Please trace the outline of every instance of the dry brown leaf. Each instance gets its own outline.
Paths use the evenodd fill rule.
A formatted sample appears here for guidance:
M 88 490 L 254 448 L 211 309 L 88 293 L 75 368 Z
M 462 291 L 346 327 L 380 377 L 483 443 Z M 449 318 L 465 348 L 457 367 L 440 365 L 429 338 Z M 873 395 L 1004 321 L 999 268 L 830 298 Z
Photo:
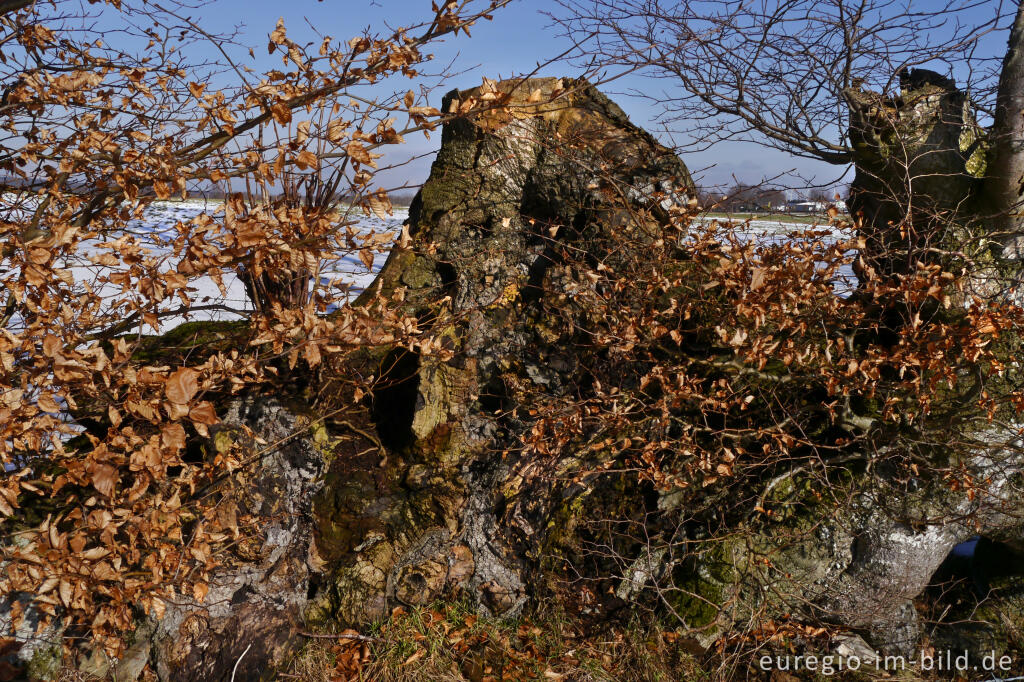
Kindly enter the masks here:
M 274 119 L 278 124 L 285 125 L 289 123 L 292 119 L 291 109 L 283 102 L 277 102 L 270 107 L 271 113 Z
M 415 662 L 420 659 L 424 656 L 426 652 L 424 648 L 420 648 L 408 657 L 403 663 L 403 665 L 409 665 Z
M 297 154 L 295 160 L 298 167 L 302 170 L 309 168 L 315 168 L 319 166 L 319 161 L 316 155 L 312 152 L 308 150 L 303 150 Z
M 207 401 L 202 401 L 190 410 L 188 414 L 190 419 L 194 422 L 205 425 L 212 425 L 218 423 L 218 419 L 213 404 Z
M 751 272 L 751 280 L 750 289 L 753 291 L 759 289 L 764 285 L 765 277 L 765 269 L 761 268 L 753 268 Z
M 270 42 L 275 45 L 279 45 L 285 42 L 286 38 L 286 31 L 283 16 L 277 22 L 275 29 L 270 35 Z
M 59 594 L 61 602 L 67 607 L 70 606 L 73 593 L 73 588 L 71 584 L 62 578 L 59 583 Z
M 296 125 L 296 135 L 293 142 L 297 145 L 301 145 L 308 139 L 310 130 L 311 120 L 304 120 Z
M 118 470 L 114 467 L 106 464 L 93 463 L 87 468 L 91 477 L 91 482 L 94 488 L 103 495 L 108 497 L 112 496 L 120 477 Z
M 163 448 L 177 451 L 184 448 L 186 444 L 186 436 L 184 428 L 178 423 L 164 425 L 161 430 L 161 444 Z
M 37 404 L 40 409 L 46 412 L 52 413 L 56 413 L 60 412 L 60 408 L 55 399 L 54 395 L 48 392 L 42 392 L 37 399 Z
M 369 152 L 362 143 L 356 140 L 351 140 L 346 147 L 346 152 L 352 160 L 358 163 L 372 167 L 377 167 Z
M 199 372 L 191 368 L 186 368 L 182 367 L 171 374 L 166 381 L 165 388 L 166 397 L 170 402 L 184 405 L 190 402 L 199 389 L 198 382 Z
M 334 118 L 328 123 L 327 134 L 328 140 L 333 143 L 339 142 L 343 139 L 345 130 L 349 127 L 349 123 L 343 119 Z
M 307 343 L 304 347 L 304 351 L 303 355 L 310 367 L 315 367 L 321 363 L 321 355 L 319 345 L 315 343 Z
M 393 206 L 391 201 L 386 192 L 377 191 L 367 197 L 366 203 L 372 214 L 381 219 L 385 219 L 390 216 L 393 210 Z
M 193 585 L 193 594 L 197 602 L 201 603 L 204 602 L 209 590 L 209 584 L 200 582 Z
M 82 554 L 83 558 L 89 561 L 97 561 L 109 555 L 110 554 L 110 550 L 104 547 L 93 547 Z M 75 542 L 73 539 L 72 544 L 72 548 L 74 548 Z M 84 539 L 79 538 L 83 543 Z

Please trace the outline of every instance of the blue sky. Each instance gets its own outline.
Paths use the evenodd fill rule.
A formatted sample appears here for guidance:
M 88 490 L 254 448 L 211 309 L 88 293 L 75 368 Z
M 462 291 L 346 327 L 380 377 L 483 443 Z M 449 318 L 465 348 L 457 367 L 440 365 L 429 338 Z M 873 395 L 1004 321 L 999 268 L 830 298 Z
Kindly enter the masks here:
M 218 0 L 196 10 L 193 16 L 208 31 L 226 31 L 239 26 L 243 32 L 242 39 L 256 48 L 257 66 L 267 69 L 279 67 L 279 57 L 267 57 L 266 37 L 282 15 L 293 40 L 314 39 L 314 30 L 346 40 L 368 28 L 384 32 L 387 26 L 407 25 L 430 18 L 430 0 L 292 0 L 285 2 L 266 0 Z M 551 59 L 569 47 L 543 11 L 558 9 L 551 0 L 516 0 L 496 14 L 494 22 L 482 22 L 472 29 L 472 37 L 449 37 L 433 50 L 438 65 L 454 58 L 457 69 L 465 72 L 433 92 L 431 104 L 437 105 L 444 91 L 456 87 L 471 87 L 480 83 L 481 76 L 497 79 L 531 71 L 538 63 Z M 814 178 L 820 183 L 832 183 L 843 170 L 824 163 L 798 158 L 751 143 L 722 143 L 707 151 L 681 154 L 684 160 L 703 185 L 729 186 L 736 181 L 752 183 L 796 170 L 803 178 Z M 650 101 L 630 95 L 629 90 L 651 88 L 652 82 L 638 76 L 627 76 L 601 87 L 619 103 L 634 122 L 658 134 L 654 120 L 658 111 Z M 411 182 L 423 182 L 429 170 L 429 159 L 410 164 L 403 172 Z M 540 75 L 569 76 L 577 75 L 571 66 L 563 63 L 541 68 Z M 440 138 L 436 134 L 429 143 L 417 138 L 408 147 L 417 153 L 435 150 Z M 988 37 L 986 48 L 997 54 L 1006 41 L 1003 33 Z M 917 0 L 917 5 L 927 8 L 932 0 Z M 993 7 L 1006 3 L 992 0 Z
M 197 10 L 194 16 L 202 19 L 203 26 L 224 31 L 240 24 L 257 45 L 262 46 L 279 17 L 284 17 L 290 35 L 310 34 L 307 22 L 321 32 L 340 38 L 356 35 L 368 27 L 383 31 L 388 26 L 403 26 L 429 19 L 432 14 L 429 0 L 293 0 L 284 3 L 270 0 L 219 0 Z M 561 51 L 555 31 L 546 27 L 551 22 L 541 14 L 541 9 L 551 7 L 553 3 L 534 0 L 516 0 L 507 7 L 499 11 L 492 22 L 482 21 L 471 30 L 472 37 L 449 38 L 435 52 L 439 59 L 452 56 L 461 51 L 466 66 L 479 65 L 476 81 L 483 73 L 493 78 L 497 75 L 514 75 Z
M 396 26 L 424 20 L 430 16 L 430 0 L 292 0 L 286 3 L 263 0 L 219 0 L 196 10 L 192 17 L 208 31 L 228 31 L 238 26 L 243 32 L 242 40 L 256 47 L 257 65 L 267 69 L 279 67 L 279 57 L 268 57 L 265 48 L 267 34 L 273 29 L 279 17 L 284 17 L 290 36 L 297 40 L 314 36 L 311 28 L 338 38 L 346 38 L 360 33 L 367 28 L 384 30 L 386 24 Z M 558 30 L 542 12 L 553 9 L 553 3 L 539 0 L 515 0 L 512 4 L 496 13 L 494 21 L 480 23 L 471 30 L 471 37 L 449 37 L 433 50 L 437 65 L 455 59 L 457 69 L 465 72 L 432 94 L 437 100 L 450 88 L 478 86 L 482 75 L 494 79 L 525 73 L 569 48 L 568 43 L 558 37 Z M 825 164 L 799 159 L 752 144 L 733 143 L 721 145 L 710 151 L 683 155 L 684 162 L 708 184 L 731 185 L 735 179 L 751 183 L 794 169 L 829 181 L 837 176 L 837 168 Z M 634 76 L 619 79 L 601 88 L 620 104 L 634 122 L 657 133 L 652 127 L 657 110 L 650 102 L 628 94 L 628 90 L 649 87 L 649 82 Z M 404 172 L 412 182 L 422 182 L 429 171 L 429 158 L 407 166 Z M 543 67 L 538 75 L 572 76 L 577 74 L 571 66 L 563 63 Z M 435 134 L 430 143 L 420 139 L 410 140 L 410 149 L 421 153 L 435 150 L 440 138 Z

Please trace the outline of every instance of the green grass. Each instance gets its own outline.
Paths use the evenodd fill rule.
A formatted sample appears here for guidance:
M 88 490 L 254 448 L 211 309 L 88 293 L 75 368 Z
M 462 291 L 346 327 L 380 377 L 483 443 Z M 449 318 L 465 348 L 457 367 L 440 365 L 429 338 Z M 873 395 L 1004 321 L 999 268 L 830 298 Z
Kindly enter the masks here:
M 713 650 L 695 657 L 682 632 L 669 625 L 645 624 L 636 618 L 629 625 L 585 625 L 565 614 L 557 604 L 539 605 L 520 617 L 510 619 L 479 617 L 472 607 L 460 602 L 439 602 L 423 608 L 397 608 L 392 617 L 365 631 L 365 640 L 313 639 L 280 674 L 280 679 L 314 682 L 553 682 L 725 682 L 733 680 L 762 680 L 776 682 L 876 682 L 890 679 L 899 682 L 929 682 L 934 678 L 911 669 L 888 674 L 868 666 L 857 672 L 843 671 L 831 676 L 803 671 L 795 675 L 763 672 L 757 665 L 758 657 L 771 650 L 780 655 L 796 655 L 783 640 L 768 648 L 757 646 L 739 653 Z
M 684 651 L 674 631 L 636 624 L 628 627 L 610 628 L 586 636 L 556 608 L 537 609 L 521 618 L 507 619 L 479 617 L 472 609 L 461 603 L 441 603 L 428 607 L 398 611 L 391 618 L 367 631 L 373 641 L 312 639 L 281 678 L 323 682 L 339 680 L 386 682 L 483 682 L 543 680 L 560 680 L 578 682 L 664 682 L 713 680 L 696 659 Z

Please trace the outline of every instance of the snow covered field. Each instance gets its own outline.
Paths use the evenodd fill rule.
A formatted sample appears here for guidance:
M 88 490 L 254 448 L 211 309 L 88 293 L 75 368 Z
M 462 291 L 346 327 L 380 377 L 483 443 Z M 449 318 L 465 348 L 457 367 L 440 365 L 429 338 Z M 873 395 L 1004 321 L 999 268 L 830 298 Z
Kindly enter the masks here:
M 214 217 L 223 211 L 220 202 L 191 200 L 156 202 L 147 208 L 145 219 L 130 222 L 128 229 L 144 246 L 152 257 L 166 257 L 162 270 L 172 269 L 175 263 L 168 244 L 177 234 L 174 227 L 178 222 L 187 221 L 205 212 Z M 187 291 L 194 307 L 217 305 L 241 311 L 250 308 L 243 286 L 235 272 L 224 272 L 223 283 L 227 293 L 223 293 L 209 276 L 189 280 Z M 125 298 L 120 288 L 103 280 L 111 274 L 111 269 L 90 262 L 89 258 L 105 252 L 117 252 L 101 241 L 90 241 L 75 258 L 61 264 L 73 274 L 76 283 L 85 283 L 104 298 Z M 378 253 L 372 269 L 367 269 L 355 254 L 347 254 L 338 260 L 329 262 L 320 277 L 324 285 L 334 281 L 336 289 L 347 289 L 348 296 L 352 299 L 371 283 L 385 260 L 384 255 Z M 222 309 L 198 309 L 188 313 L 161 317 L 159 330 L 144 324 L 142 333 L 163 333 L 186 321 L 237 319 L 238 314 Z M 356 230 L 397 233 L 407 217 L 407 208 L 396 208 L 393 215 L 385 219 L 365 216 L 356 208 L 349 218 L 359 220 Z M 182 301 L 176 297 L 163 302 L 161 310 L 171 310 L 182 307 Z
M 818 232 L 826 232 L 830 233 L 820 239 L 827 244 L 843 239 L 848 239 L 854 236 L 852 230 L 848 231 L 838 230 L 825 224 L 819 225 L 783 221 L 765 220 L 752 220 L 748 222 L 735 221 L 733 229 L 738 237 L 752 240 L 765 245 L 783 243 L 794 238 L 791 235 L 811 230 Z M 849 296 L 857 285 L 858 280 L 851 267 L 847 265 L 839 269 L 839 276 L 833 284 L 836 295 L 844 297 Z
M 148 208 L 144 219 L 130 222 L 128 229 L 144 246 L 150 257 L 165 258 L 161 270 L 173 269 L 176 264 L 169 244 L 177 234 L 174 227 L 178 222 L 187 221 L 205 212 L 216 217 L 222 210 L 221 202 L 199 200 L 155 202 Z M 234 271 L 224 273 L 224 294 L 209 276 L 189 280 L 187 291 L 194 307 L 199 308 L 185 313 L 160 317 L 159 330 L 143 324 L 142 333 L 163 333 L 187 321 L 236 319 L 239 314 L 223 308 L 244 311 L 250 308 L 243 286 Z M 106 300 L 114 301 L 131 295 L 105 279 L 112 274 L 112 268 L 93 263 L 89 259 L 105 252 L 115 251 L 112 244 L 92 240 L 77 255 L 60 264 L 73 275 L 76 285 L 85 284 Z M 321 276 L 321 284 L 326 286 L 331 282 L 351 300 L 371 283 L 385 260 L 385 254 L 377 253 L 372 269 L 367 268 L 355 254 L 346 254 L 338 260 L 329 263 Z M 767 220 L 754 220 L 733 225 L 737 235 L 766 244 L 779 243 L 788 239 L 792 233 L 813 229 L 809 225 Z M 357 208 L 350 217 L 358 219 L 360 230 L 397 234 L 408 215 L 408 209 L 396 208 L 393 215 L 385 219 L 364 216 Z M 847 295 L 857 283 L 850 267 L 845 267 L 836 285 L 837 295 Z M 182 307 L 182 301 L 174 297 L 162 302 L 161 309 L 169 311 Z M 835 231 L 826 241 L 850 236 Z M 9 274 L 0 265 L 0 279 Z M 17 219 L 8 208 L 7 220 Z

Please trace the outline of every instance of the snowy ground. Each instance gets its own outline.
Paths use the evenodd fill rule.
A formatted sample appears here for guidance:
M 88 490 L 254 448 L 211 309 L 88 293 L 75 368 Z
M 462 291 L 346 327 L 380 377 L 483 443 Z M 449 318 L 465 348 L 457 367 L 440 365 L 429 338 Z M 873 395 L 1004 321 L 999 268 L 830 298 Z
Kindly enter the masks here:
M 816 232 L 828 232 L 829 234 L 821 238 L 825 244 L 854 237 L 853 232 L 834 229 L 826 224 L 816 225 L 783 221 L 765 220 L 752 220 L 748 222 L 734 222 L 735 234 L 739 237 L 745 237 L 763 244 L 779 244 L 793 239 L 793 235 L 812 230 Z M 837 295 L 844 297 L 849 296 L 856 286 L 858 281 L 850 265 L 845 265 L 839 271 L 839 276 L 834 283 L 834 290 Z
M 147 209 L 145 220 L 131 221 L 127 229 L 144 244 L 150 256 L 167 258 L 161 269 L 172 269 L 174 265 L 167 243 L 177 235 L 173 227 L 179 222 L 185 222 L 205 212 L 214 216 L 222 211 L 220 202 L 190 201 L 156 202 Z M 333 290 L 353 298 L 371 283 L 385 260 L 384 254 L 377 254 L 372 269 L 367 269 L 355 254 L 346 254 L 338 260 L 330 262 L 321 274 L 321 285 L 333 284 Z M 223 278 L 224 294 L 209 276 L 191 279 L 187 291 L 194 306 L 219 305 L 241 311 L 250 308 L 243 286 L 234 272 L 225 272 Z M 91 263 L 88 258 L 112 249 L 109 244 L 95 241 L 86 244 L 77 257 L 62 264 L 73 274 L 76 283 L 86 283 L 104 298 L 125 298 L 120 288 L 101 280 L 111 274 L 111 269 Z M 229 310 L 193 310 L 186 314 L 161 317 L 159 330 L 144 324 L 143 333 L 159 333 L 167 331 L 186 321 L 237 319 L 239 315 Z M 365 216 L 353 208 L 353 216 L 359 220 L 358 230 L 397 233 L 407 216 L 407 209 L 396 208 L 393 215 L 385 219 Z M 182 306 L 180 299 L 174 298 L 164 302 L 160 309 L 171 310 Z
M 220 203 L 192 200 L 183 202 L 157 202 L 150 206 L 145 220 L 136 222 L 129 227 L 138 237 L 173 237 L 176 222 L 189 220 L 204 211 L 214 215 L 222 211 Z M 372 269 L 368 270 L 355 254 L 348 254 L 331 263 L 322 274 L 321 283 L 334 281 L 341 290 L 346 289 L 350 301 L 371 283 L 385 260 L 385 254 L 377 254 Z M 226 297 L 208 276 L 190 281 L 189 293 L 195 305 L 221 304 L 241 311 L 248 308 L 244 287 L 234 274 L 225 274 Z M 777 243 L 790 239 L 793 233 L 819 228 L 804 224 L 765 220 L 754 220 L 736 226 L 737 234 L 764 243 Z M 237 319 L 237 314 L 220 310 L 199 310 L 185 314 L 161 318 L 160 330 L 143 327 L 146 333 L 167 331 L 188 320 Z M 396 233 L 408 216 L 407 208 L 394 210 L 394 215 L 384 220 L 359 214 L 360 229 Z M 77 281 L 94 281 L 107 273 L 104 269 L 91 264 L 70 264 Z M 851 269 L 847 266 L 841 273 L 841 279 L 836 282 L 836 294 L 847 295 L 857 283 Z M 95 288 L 99 291 L 111 291 L 111 285 L 98 283 Z M 836 232 L 832 238 L 837 239 L 846 236 Z M 175 300 L 170 306 L 177 306 L 181 302 Z
M 148 208 L 145 219 L 131 222 L 127 229 L 145 245 L 150 256 L 167 258 L 162 269 L 171 269 L 175 266 L 168 243 L 177 235 L 173 227 L 179 222 L 187 221 L 205 212 L 215 216 L 222 211 L 222 203 L 214 201 L 190 200 L 156 202 Z M 94 241 L 87 244 L 75 258 L 61 264 L 71 272 L 77 286 L 84 283 L 106 300 L 124 300 L 125 296 L 136 295 L 122 293 L 120 287 L 103 280 L 111 274 L 111 268 L 90 263 L 89 258 L 110 250 L 112 245 Z M 328 265 L 321 278 L 322 286 L 334 281 L 334 289 L 351 300 L 371 283 L 385 260 L 385 254 L 378 253 L 370 270 L 353 254 L 348 254 Z M 232 271 L 224 275 L 225 294 L 221 292 L 210 277 L 190 279 L 188 293 L 194 306 L 221 305 L 241 312 L 249 308 L 243 285 Z M 766 220 L 754 220 L 733 225 L 737 235 L 766 244 L 777 243 L 790 239 L 792 234 L 810 229 L 827 230 L 827 226 L 813 227 L 808 225 Z M 232 319 L 237 318 L 238 314 L 225 310 L 212 309 L 195 311 L 161 318 L 159 330 L 144 324 L 142 333 L 158 333 L 167 331 L 186 321 Z M 408 210 L 395 208 L 394 215 L 384 219 L 364 216 L 355 208 L 352 215 L 358 218 L 361 230 L 396 234 L 408 215 Z M 847 295 L 857 281 L 848 266 L 835 286 L 838 295 Z M 162 310 L 173 310 L 183 303 L 175 297 L 162 302 Z M 827 240 L 849 236 L 835 231 Z M 16 220 L 17 216 L 8 208 L 6 220 Z M 5 197 L 0 197 L 0 209 L 2 209 Z

